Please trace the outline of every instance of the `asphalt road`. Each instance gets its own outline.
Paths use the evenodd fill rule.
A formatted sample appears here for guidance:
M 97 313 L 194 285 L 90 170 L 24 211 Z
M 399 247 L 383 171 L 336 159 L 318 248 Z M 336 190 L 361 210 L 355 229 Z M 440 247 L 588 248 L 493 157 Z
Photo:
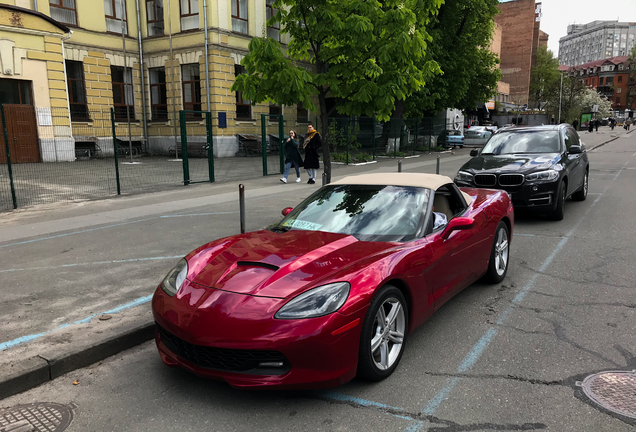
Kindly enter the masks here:
M 200 379 L 182 371 L 165 368 L 151 342 L 87 368 L 80 369 L 30 391 L 0 401 L 0 408 L 35 402 L 73 403 L 74 419 L 67 431 L 318 430 L 333 431 L 488 431 L 492 430 L 633 431 L 636 422 L 613 415 L 587 400 L 576 383 L 599 370 L 636 370 L 636 311 L 634 251 L 636 198 L 632 192 L 636 176 L 636 133 L 618 139 L 590 153 L 590 193 L 586 202 L 567 202 L 565 220 L 556 222 L 517 213 L 508 277 L 500 285 L 473 284 L 446 305 L 408 338 L 405 354 L 396 372 L 380 384 L 356 380 L 327 392 L 257 392 L 235 390 L 222 383 Z M 23 268 L 2 266 L 2 341 L 13 340 L 22 335 L 47 331 L 149 294 L 168 268 L 182 255 L 207 240 L 238 232 L 238 206 L 228 185 L 228 198 L 201 196 L 181 203 L 185 208 L 168 207 L 148 215 L 96 225 L 85 218 L 110 216 L 74 211 L 76 226 L 55 233 L 55 241 L 6 240 L 0 252 L 4 263 L 9 255 Z M 277 220 L 281 208 L 294 205 L 311 191 L 307 184 L 264 187 L 259 195 L 248 199 L 248 229 L 259 229 Z M 453 175 L 467 157 L 466 149 L 442 163 L 442 174 Z M 436 166 L 422 160 L 404 164 L 404 171 L 434 172 Z M 46 213 L 31 216 L 34 229 L 46 230 Z M 69 297 L 58 294 L 70 288 L 77 294 Z M 364 170 L 387 169 L 379 164 Z M 38 232 L 31 240 L 47 238 Z

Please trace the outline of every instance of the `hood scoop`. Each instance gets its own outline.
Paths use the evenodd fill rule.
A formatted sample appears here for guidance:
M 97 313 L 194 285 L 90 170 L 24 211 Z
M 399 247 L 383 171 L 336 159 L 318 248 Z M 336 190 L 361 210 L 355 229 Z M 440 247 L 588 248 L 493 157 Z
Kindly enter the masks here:
M 246 261 L 237 261 L 229 267 L 213 285 L 216 288 L 229 291 L 248 294 L 262 283 L 280 268 L 269 263 Z
M 268 269 L 269 269 L 275 272 L 279 269 L 279 267 L 272 264 L 261 262 L 241 261 L 237 261 L 235 266 L 244 267 L 262 267 Z

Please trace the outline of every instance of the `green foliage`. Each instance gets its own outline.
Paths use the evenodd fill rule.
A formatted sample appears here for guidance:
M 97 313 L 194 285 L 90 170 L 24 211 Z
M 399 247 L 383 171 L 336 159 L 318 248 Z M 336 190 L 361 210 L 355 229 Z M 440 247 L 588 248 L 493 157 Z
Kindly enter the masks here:
M 355 159 L 359 162 L 370 162 L 374 160 L 373 155 L 368 153 L 362 152 L 364 153 L 358 153 L 355 157 Z
M 419 61 L 426 71 L 426 86 L 406 99 L 404 111 L 405 117 L 418 117 L 434 114 L 446 108 L 473 109 L 477 103 L 487 101 L 496 91 L 496 86 L 502 74 L 496 67 L 500 60 L 488 48 L 491 44 L 494 27 L 494 17 L 497 12 L 498 0 L 447 0 L 440 9 L 439 14 L 429 21 L 426 28 L 432 39 L 425 57 Z M 430 68 L 429 64 L 438 64 L 440 69 Z
M 530 101 L 529 105 L 533 107 L 542 108 L 542 104 L 545 102 L 551 88 L 560 83 L 560 75 L 558 70 L 559 64 L 558 58 L 555 58 L 553 52 L 549 50 L 544 46 L 538 47 L 535 66 L 532 68 L 529 92 L 530 96 Z
M 547 88 L 547 92 L 545 98 L 546 104 L 544 108 L 549 117 L 553 116 L 558 120 L 559 105 L 561 108 L 561 122 L 566 122 L 570 123 L 575 119 L 580 118 L 582 99 L 587 89 L 583 81 L 576 76 L 570 77 L 564 76 L 562 86 L 560 80 Z
M 628 83 L 626 99 L 627 108 L 634 109 L 636 106 L 636 44 L 631 50 L 629 57 L 628 55 L 629 69 Z
M 436 152 L 440 152 L 447 151 L 445 150 L 447 149 L 442 146 L 437 146 L 431 149 Z
M 360 148 L 362 144 L 357 141 L 357 137 L 360 132 L 360 126 L 356 122 L 353 128 L 344 126 L 346 127 L 339 128 L 337 125 L 337 120 L 332 119 L 329 125 L 328 133 L 330 138 L 330 143 L 333 148 L 334 154 L 340 148 L 349 149 L 349 152 Z M 345 120 L 349 123 L 349 119 Z

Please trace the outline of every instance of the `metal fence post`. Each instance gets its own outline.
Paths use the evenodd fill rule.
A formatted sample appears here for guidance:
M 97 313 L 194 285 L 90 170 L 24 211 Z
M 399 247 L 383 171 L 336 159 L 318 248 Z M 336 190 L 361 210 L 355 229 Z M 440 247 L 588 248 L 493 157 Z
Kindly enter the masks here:
M 261 114 L 261 120 L 262 126 L 261 130 L 262 136 L 262 154 L 263 172 L 263 176 L 267 176 L 268 175 L 267 168 L 267 157 L 266 150 L 267 146 L 266 139 L 266 123 L 265 125 L 266 118 L 265 114 Z
M 113 138 L 114 157 L 115 165 L 116 177 L 117 195 L 121 195 L 120 179 L 118 161 L 118 149 L 116 133 L 115 126 L 115 121 L 114 108 L 111 107 L 110 111 L 111 117 L 112 134 Z
M 436 174 L 439 174 L 440 172 L 440 157 L 438 154 L 436 164 Z
M 402 171 L 402 160 L 399 160 L 398 163 L 398 172 L 401 173 Z
M 241 233 L 245 233 L 245 199 L 244 186 L 243 184 L 239 184 L 239 198 L 240 220 L 240 229 Z
M 213 144 L 212 116 L 211 115 L 211 111 L 207 111 L 206 114 L 207 137 L 208 149 L 208 161 L 209 177 L 211 183 L 215 181 L 214 167 Z
M 189 168 L 187 146 L 187 140 L 186 117 L 186 112 L 183 110 L 179 111 L 181 134 L 182 158 L 183 162 L 184 180 L 184 185 L 189 185 L 190 181 Z
M 376 123 L 376 119 L 375 115 L 373 116 L 372 127 L 371 139 L 372 149 L 373 149 L 372 152 L 373 160 L 376 160 L 375 155 L 376 150 L 375 147 L 375 135 Z
M 348 117 L 346 121 L 345 129 L 346 149 L 346 165 L 350 164 L 349 163 L 349 159 L 350 141 L 350 125 L 351 117 Z
M 8 132 L 5 115 L 4 104 L 1 104 L 0 108 L 3 130 L 5 145 L 6 156 L 7 160 L 9 177 L 10 181 L 10 187 L 12 196 L 13 208 L 17 210 L 17 200 L 15 190 L 12 170 L 12 166 L 10 156 L 10 151 L 8 137 Z
M 281 114 L 282 115 L 278 115 L 279 125 L 279 143 L 280 165 L 280 174 L 284 174 L 284 169 L 285 165 L 284 158 L 284 140 L 283 142 L 284 134 L 284 130 L 283 115 Z

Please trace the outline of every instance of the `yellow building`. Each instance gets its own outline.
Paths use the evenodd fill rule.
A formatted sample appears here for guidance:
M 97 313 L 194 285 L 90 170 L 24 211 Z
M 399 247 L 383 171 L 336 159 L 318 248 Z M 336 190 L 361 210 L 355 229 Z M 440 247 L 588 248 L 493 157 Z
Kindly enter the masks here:
M 287 127 L 303 128 L 312 114 L 298 107 L 253 106 L 230 88 L 237 74 L 241 72 L 240 61 L 248 53 L 248 44 L 252 37 L 266 35 L 286 41 L 276 27 L 266 27 L 267 18 L 274 12 L 270 0 L 0 0 L 0 104 L 35 106 L 34 115 L 6 119 L 8 127 L 33 130 L 33 136 L 18 152 L 37 143 L 40 161 L 69 161 L 75 159 L 75 149 L 79 144 L 96 143 L 103 155 L 113 155 L 109 109 L 114 108 L 118 139 L 131 141 L 148 153 L 166 155 L 180 143 L 178 117 L 179 110 L 212 111 L 215 157 L 234 156 L 239 148 L 237 133 L 260 133 L 260 113 L 284 114 Z M 187 121 L 189 140 L 205 141 L 205 122 L 202 116 L 190 115 Z

